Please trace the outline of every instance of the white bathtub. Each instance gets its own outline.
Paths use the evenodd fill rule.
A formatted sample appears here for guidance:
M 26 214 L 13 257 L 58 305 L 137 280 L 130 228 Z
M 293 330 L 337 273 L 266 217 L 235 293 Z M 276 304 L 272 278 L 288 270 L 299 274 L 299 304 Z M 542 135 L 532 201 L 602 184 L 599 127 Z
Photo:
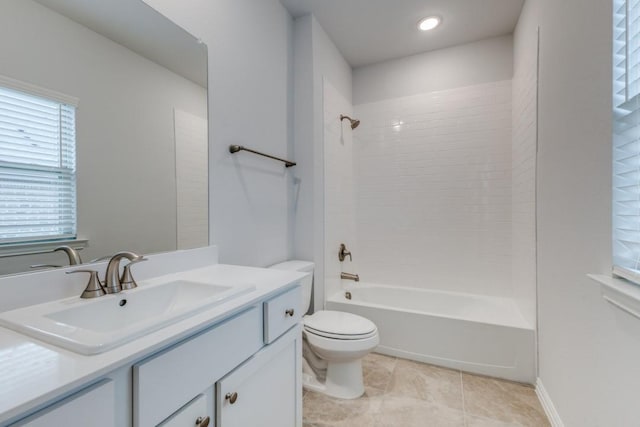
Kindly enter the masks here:
M 533 384 L 535 380 L 535 338 L 533 326 L 528 324 L 520 313 L 514 300 L 508 298 L 490 297 L 467 294 L 360 283 L 348 287 L 352 300 L 347 299 L 343 290 L 327 300 L 327 309 L 354 313 L 370 319 L 377 325 L 380 335 L 380 345 L 375 351 L 381 353 L 485 375 Z

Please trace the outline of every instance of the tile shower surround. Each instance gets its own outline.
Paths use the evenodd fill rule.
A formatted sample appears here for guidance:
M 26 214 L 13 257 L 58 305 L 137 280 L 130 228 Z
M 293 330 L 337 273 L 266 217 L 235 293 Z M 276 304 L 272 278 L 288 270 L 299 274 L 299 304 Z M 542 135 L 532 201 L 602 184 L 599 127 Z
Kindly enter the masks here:
M 537 57 L 532 57 L 521 60 L 515 70 L 513 81 L 513 104 L 512 173 L 512 277 L 515 298 L 523 315 L 531 324 L 535 324 L 536 309 L 536 183 L 537 115 Z
M 356 238 L 358 249 L 358 267 L 361 278 L 369 282 L 491 295 L 511 296 L 512 198 L 512 81 L 508 80 L 357 105 L 354 115 L 363 122 L 354 133 L 353 154 L 355 193 Z
M 349 127 L 349 122 L 339 120 L 341 114 L 345 114 L 353 117 L 351 104 L 329 81 L 325 80 L 323 89 L 324 99 L 324 162 L 325 213 L 324 218 L 325 230 L 325 280 L 324 287 L 327 298 L 341 290 L 340 272 L 359 273 L 359 266 L 360 252 L 356 236 L 356 217 L 354 196 L 355 190 L 354 173 L 354 137 L 360 128 L 353 130 Z M 346 261 L 342 264 L 338 260 L 337 253 L 340 243 L 345 243 L 350 251 L 354 254 L 353 261 Z

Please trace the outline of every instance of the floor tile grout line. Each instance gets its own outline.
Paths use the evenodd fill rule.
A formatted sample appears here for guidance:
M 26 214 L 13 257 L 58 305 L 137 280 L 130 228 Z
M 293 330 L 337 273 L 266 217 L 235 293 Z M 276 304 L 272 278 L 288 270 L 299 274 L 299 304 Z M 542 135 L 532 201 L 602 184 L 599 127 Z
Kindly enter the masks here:
M 467 414 L 465 401 L 464 384 L 463 373 L 460 369 L 459 372 L 460 378 L 460 382 L 462 401 L 462 408 L 464 424 L 465 427 L 468 427 Z
M 391 374 L 383 390 L 383 401 L 385 397 L 386 399 L 386 394 L 389 388 L 394 376 L 397 364 L 397 360 L 398 360 L 395 356 L 393 359 L 393 366 L 391 370 Z
M 383 391 L 381 406 L 384 401 L 387 397 L 387 393 L 392 382 L 395 374 L 395 372 L 397 365 L 397 358 L 394 357 L 393 364 L 393 366 L 391 370 L 391 376 L 390 374 L 389 379 L 387 382 Z
M 382 412 L 385 400 L 387 399 L 387 392 L 393 379 L 397 365 L 398 358 L 396 357 L 392 357 L 393 359 L 393 366 L 391 370 L 391 374 L 383 390 L 383 393 L 381 397 L 380 406 L 380 412 Z M 374 427 L 378 426 L 381 422 L 378 420 L 376 420 Z M 389 356 L 383 355 L 386 357 L 391 357 Z
M 394 377 L 398 362 L 398 358 L 397 357 L 393 357 L 393 366 L 391 370 L 391 374 L 384 389 L 380 404 L 380 413 L 382 413 L 384 406 L 384 404 L 388 397 L 387 394 Z M 376 426 L 380 425 L 380 420 L 377 420 L 375 424 Z

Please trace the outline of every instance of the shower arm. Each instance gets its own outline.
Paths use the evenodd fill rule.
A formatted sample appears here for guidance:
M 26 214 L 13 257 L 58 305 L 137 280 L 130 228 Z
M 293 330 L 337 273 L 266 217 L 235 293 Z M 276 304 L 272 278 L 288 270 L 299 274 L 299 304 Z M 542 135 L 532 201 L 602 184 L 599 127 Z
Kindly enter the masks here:
M 356 119 L 354 119 L 346 115 L 341 115 L 340 118 L 341 122 L 345 120 L 348 120 L 350 123 L 351 129 L 354 130 L 360 125 L 360 120 Z

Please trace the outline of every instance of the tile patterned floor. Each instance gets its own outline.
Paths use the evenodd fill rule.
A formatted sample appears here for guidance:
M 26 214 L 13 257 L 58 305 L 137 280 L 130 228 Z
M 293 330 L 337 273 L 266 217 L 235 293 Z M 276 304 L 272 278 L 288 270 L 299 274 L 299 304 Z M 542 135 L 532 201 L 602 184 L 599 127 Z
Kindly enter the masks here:
M 365 395 L 356 400 L 339 400 L 305 390 L 303 402 L 304 427 L 520 427 L 543 427 L 550 426 L 533 388 L 525 385 L 464 373 L 457 371 L 376 354 L 371 354 L 363 360 Z

